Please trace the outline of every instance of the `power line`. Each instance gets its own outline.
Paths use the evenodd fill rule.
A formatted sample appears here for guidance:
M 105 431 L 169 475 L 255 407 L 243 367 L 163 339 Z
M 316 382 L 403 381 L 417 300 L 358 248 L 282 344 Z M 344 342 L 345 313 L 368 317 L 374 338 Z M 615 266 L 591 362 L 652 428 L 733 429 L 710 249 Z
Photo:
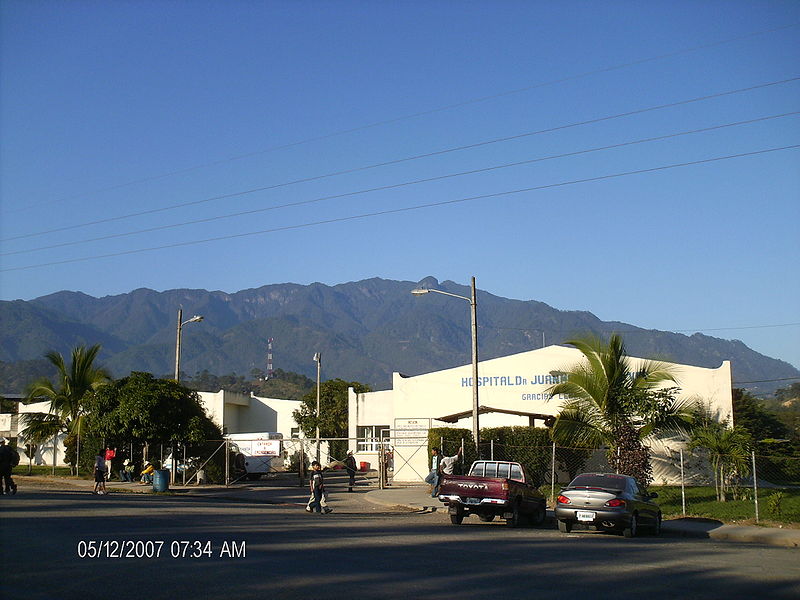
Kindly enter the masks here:
M 487 140 L 475 143 L 392 160 L 295 180 L 211 197 L 98 220 L 0 239 L 0 243 L 64 231 L 177 209 L 250 194 L 319 180 L 336 176 L 358 172 L 451 153 L 524 138 L 612 120 L 649 112 L 703 101 L 789 83 L 800 80 L 800 76 L 693 98 L 582 121 L 574 123 Z
M 481 173 L 555 159 L 569 157 L 633 145 L 671 139 L 677 137 L 716 130 L 800 114 L 800 110 L 776 115 L 765 116 L 738 122 L 722 124 L 703 128 L 636 140 L 532 159 L 437 176 L 337 194 L 261 208 L 152 227 L 128 232 L 111 234 L 80 240 L 76 240 L 10 252 L 0 253 L 0 256 L 9 256 L 118 238 L 210 222 L 231 218 L 251 215 L 289 207 L 293 207 L 330 200 L 398 188 L 461 176 Z
M 800 322 L 791 323 L 730 327 L 708 328 L 672 329 L 666 329 L 656 330 L 670 333 L 676 333 L 722 331 L 728 331 L 770 328 L 776 328 L 800 326 Z M 567 330 L 548 328 L 535 328 L 531 327 L 525 328 L 502 327 L 489 325 L 480 325 L 478 326 L 487 329 L 518 331 L 531 332 L 564 333 L 572 333 L 574 329 Z M 611 327 L 610 329 L 618 333 L 637 333 L 648 334 L 654 330 L 639 327 L 635 329 L 623 329 Z M 607 326 L 607 323 L 602 324 Z
M 757 383 L 777 382 L 782 381 L 793 381 L 800 380 L 800 377 L 792 377 L 788 378 L 781 378 L 761 380 L 748 381 L 736 382 L 732 382 L 733 385 L 737 385 Z
M 757 36 L 797 27 L 800 22 L 778 27 L 749 33 L 718 41 L 682 49 L 659 55 L 585 72 L 562 78 L 539 83 L 490 95 L 475 98 L 423 111 L 408 114 L 352 128 L 342 130 L 264 149 L 168 172 L 154 176 L 141 178 L 118 184 L 97 189 L 93 191 L 76 194 L 63 198 L 39 203 L 4 212 L 3 214 L 8 214 L 72 199 L 77 197 L 94 194 L 157 180 L 202 169 L 294 147 L 339 136 L 366 130 L 381 126 L 466 106 L 485 102 L 495 99 L 580 79 L 593 75 L 605 73 L 672 57 L 732 43 Z
M 44 267 L 133 254 L 145 252 L 200 244 L 299 229 L 320 225 L 338 223 L 372 217 L 407 212 L 429 208 L 452 205 L 470 201 L 487 199 L 584 183 L 602 181 L 632 175 L 657 172 L 675 168 L 704 164 L 737 158 L 747 157 L 785 150 L 800 148 L 800 144 L 792 145 L 704 159 L 600 176 L 500 192 L 450 200 L 427 203 L 418 205 L 334 218 L 256 231 L 174 243 L 163 245 L 91 256 L 3 269 L 0 272 L 18 271 Z

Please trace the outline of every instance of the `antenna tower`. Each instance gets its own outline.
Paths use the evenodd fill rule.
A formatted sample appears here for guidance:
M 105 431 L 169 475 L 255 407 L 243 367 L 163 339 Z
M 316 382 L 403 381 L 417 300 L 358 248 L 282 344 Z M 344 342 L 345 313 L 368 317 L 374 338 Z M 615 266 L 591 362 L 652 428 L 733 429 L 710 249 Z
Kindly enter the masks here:
M 268 338 L 267 356 L 266 369 L 266 375 L 265 380 L 268 380 L 272 378 L 274 373 L 273 368 L 273 338 Z

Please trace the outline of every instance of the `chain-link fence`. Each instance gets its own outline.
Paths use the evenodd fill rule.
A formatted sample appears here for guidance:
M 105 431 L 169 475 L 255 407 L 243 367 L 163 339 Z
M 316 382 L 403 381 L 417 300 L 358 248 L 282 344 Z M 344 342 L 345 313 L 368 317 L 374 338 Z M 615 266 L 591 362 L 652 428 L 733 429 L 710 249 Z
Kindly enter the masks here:
M 701 449 L 695 450 L 661 448 L 650 456 L 653 478 L 649 490 L 658 494 L 657 502 L 665 515 L 704 516 L 747 521 L 769 520 L 783 522 L 800 522 L 800 458 L 776 455 L 761 455 L 753 452 L 736 455 L 716 455 Z M 554 444 L 547 446 L 511 446 L 483 440 L 480 449 L 481 457 L 485 459 L 514 461 L 522 464 L 531 479 L 550 500 L 551 504 L 561 488 L 581 472 L 615 472 L 609 450 L 560 447 Z M 457 442 L 441 440 L 441 446 L 445 456 L 455 454 L 460 446 Z M 471 460 L 456 466 L 456 475 L 470 468 Z

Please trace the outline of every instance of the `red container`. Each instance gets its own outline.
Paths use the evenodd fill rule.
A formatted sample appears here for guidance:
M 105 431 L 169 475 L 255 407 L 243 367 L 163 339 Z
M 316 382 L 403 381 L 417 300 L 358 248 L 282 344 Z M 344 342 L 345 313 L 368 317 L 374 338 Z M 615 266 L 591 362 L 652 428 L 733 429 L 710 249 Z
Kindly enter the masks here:
M 367 462 L 360 462 L 360 470 L 365 472 L 366 471 L 369 469 L 369 463 Z

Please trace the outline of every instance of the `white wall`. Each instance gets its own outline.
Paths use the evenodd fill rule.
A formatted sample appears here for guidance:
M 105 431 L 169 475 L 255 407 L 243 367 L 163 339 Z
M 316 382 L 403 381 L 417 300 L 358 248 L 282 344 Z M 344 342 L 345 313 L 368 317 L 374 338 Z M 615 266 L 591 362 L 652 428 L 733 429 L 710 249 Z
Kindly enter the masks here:
M 472 428 L 472 418 L 466 418 L 452 425 L 435 419 L 439 417 L 472 410 L 472 365 L 468 364 L 454 368 L 407 378 L 394 372 L 392 390 L 359 394 L 350 393 L 349 435 L 354 436 L 357 426 L 390 423 L 392 427 L 412 419 L 430 419 L 430 427 L 445 427 Z M 479 362 L 479 402 L 480 406 L 525 412 L 556 415 L 566 398 L 548 398 L 544 391 L 553 384 L 555 372 L 567 370 L 584 358 L 577 349 L 560 346 L 550 347 Z M 731 366 L 728 360 L 715 369 L 673 364 L 680 389 L 679 399 L 703 400 L 722 421 L 732 414 Z M 529 424 L 527 417 L 490 413 L 480 417 L 480 428 Z M 405 473 L 395 472 L 395 479 L 399 481 L 408 476 L 418 481 L 418 474 L 427 471 L 427 452 L 418 452 L 408 458 Z M 633 367 L 641 360 L 633 358 Z

